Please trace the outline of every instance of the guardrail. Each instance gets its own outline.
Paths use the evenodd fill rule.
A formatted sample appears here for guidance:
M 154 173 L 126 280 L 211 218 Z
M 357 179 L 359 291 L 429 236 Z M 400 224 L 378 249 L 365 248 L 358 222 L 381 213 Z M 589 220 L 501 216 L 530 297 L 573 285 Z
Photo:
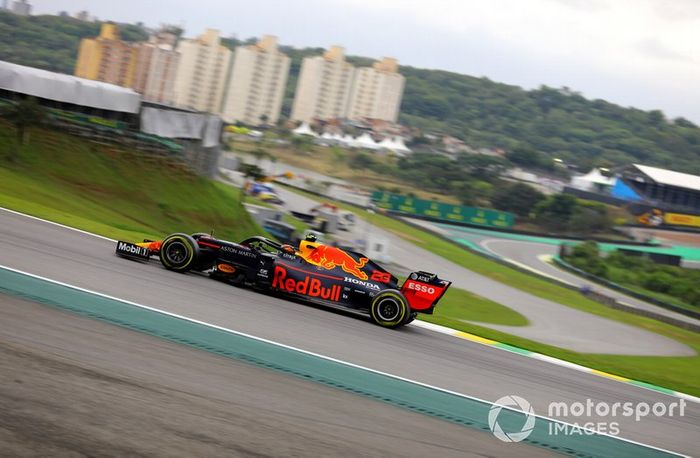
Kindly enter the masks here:
M 614 239 L 591 236 L 584 237 L 558 234 L 554 233 L 529 231 L 516 229 L 508 229 L 496 227 L 488 227 L 481 225 L 459 222 L 447 221 L 422 215 L 415 215 L 399 212 L 387 211 L 395 214 L 433 222 L 442 223 L 458 226 L 491 231 L 502 233 L 507 233 L 530 236 L 548 238 L 554 238 L 560 240 L 583 241 L 593 240 L 599 243 L 608 243 L 621 244 L 633 246 L 638 246 L 657 247 L 660 243 L 643 242 L 632 240 L 626 240 Z

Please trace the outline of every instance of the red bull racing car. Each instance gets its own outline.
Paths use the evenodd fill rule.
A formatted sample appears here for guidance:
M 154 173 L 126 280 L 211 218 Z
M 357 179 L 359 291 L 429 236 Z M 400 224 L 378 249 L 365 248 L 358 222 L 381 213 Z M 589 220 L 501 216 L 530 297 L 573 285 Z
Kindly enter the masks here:
M 158 241 L 145 240 L 141 243 L 117 242 L 116 254 L 127 258 L 147 261 L 156 255 L 165 268 L 177 272 L 197 271 L 208 272 L 211 277 L 240 286 L 248 286 L 286 296 L 366 313 L 378 325 L 393 328 L 410 323 L 418 313 L 432 314 L 435 306 L 451 284 L 433 274 L 421 271 L 413 272 L 400 286 L 397 278 L 379 265 L 361 254 L 316 242 L 312 236 L 300 242 L 298 249 L 263 237 L 253 237 L 238 243 L 221 240 L 207 234 L 194 234 L 174 233 Z

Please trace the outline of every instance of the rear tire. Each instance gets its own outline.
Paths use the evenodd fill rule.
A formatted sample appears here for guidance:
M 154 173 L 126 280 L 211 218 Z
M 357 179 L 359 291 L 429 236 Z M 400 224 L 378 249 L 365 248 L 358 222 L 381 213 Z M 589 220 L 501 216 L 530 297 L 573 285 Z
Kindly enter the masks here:
M 192 269 L 196 264 L 199 254 L 199 249 L 198 245 L 192 237 L 186 234 L 180 233 L 176 233 L 168 236 L 164 239 L 159 252 L 160 261 L 166 269 L 178 272 L 186 272 Z
M 404 325 L 408 324 L 415 320 L 417 313 L 415 312 L 411 312 L 407 317 L 404 323 Z
M 391 328 L 395 328 L 405 324 L 406 320 L 411 316 L 410 308 L 406 299 L 398 290 L 385 290 L 373 298 L 370 308 L 370 316 L 375 323 L 383 327 Z

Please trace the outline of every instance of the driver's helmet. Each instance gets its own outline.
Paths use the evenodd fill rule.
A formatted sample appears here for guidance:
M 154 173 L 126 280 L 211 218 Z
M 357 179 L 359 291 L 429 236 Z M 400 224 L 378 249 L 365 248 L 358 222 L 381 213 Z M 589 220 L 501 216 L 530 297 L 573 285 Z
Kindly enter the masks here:
M 305 236 L 305 239 L 299 242 L 299 250 L 296 254 L 304 258 L 305 258 L 311 254 L 319 245 L 317 238 L 314 234 L 310 233 Z

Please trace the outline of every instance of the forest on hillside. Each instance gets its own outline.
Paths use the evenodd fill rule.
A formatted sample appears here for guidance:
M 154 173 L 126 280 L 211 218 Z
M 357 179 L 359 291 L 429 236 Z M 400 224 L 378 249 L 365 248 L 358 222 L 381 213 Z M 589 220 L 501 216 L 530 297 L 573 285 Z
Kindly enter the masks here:
M 594 166 L 615 166 L 634 162 L 700 174 L 700 128 L 684 118 L 668 119 L 661 110 L 646 111 L 634 108 L 627 108 L 602 100 L 589 100 L 572 89 L 543 87 L 528 91 L 519 87 L 452 72 L 402 66 L 400 71 L 407 79 L 399 121 L 423 132 L 440 132 L 452 135 L 475 147 L 497 147 L 508 151 L 511 162 L 528 167 L 546 167 L 557 157 L 584 170 Z M 69 17 L 45 16 L 22 17 L 0 11 L 0 60 L 66 73 L 73 73 L 80 38 L 96 36 L 99 32 L 99 24 L 80 21 Z M 282 50 L 293 58 L 283 108 L 283 115 L 289 114 L 302 57 L 321 54 L 322 48 L 297 49 L 283 45 Z M 149 32 L 140 24 L 119 24 L 122 38 L 131 41 L 144 40 Z M 356 65 L 368 65 L 373 60 L 363 57 L 351 56 L 347 59 Z M 223 43 L 231 48 L 252 40 L 223 39 Z
M 99 36 L 100 28 L 100 23 L 87 22 L 68 17 L 45 15 L 24 17 L 0 11 L 0 59 L 11 62 L 57 72 L 69 74 L 73 73 L 77 56 L 80 39 Z M 129 41 L 142 41 L 147 39 L 148 33 L 141 25 L 118 24 L 122 39 Z

